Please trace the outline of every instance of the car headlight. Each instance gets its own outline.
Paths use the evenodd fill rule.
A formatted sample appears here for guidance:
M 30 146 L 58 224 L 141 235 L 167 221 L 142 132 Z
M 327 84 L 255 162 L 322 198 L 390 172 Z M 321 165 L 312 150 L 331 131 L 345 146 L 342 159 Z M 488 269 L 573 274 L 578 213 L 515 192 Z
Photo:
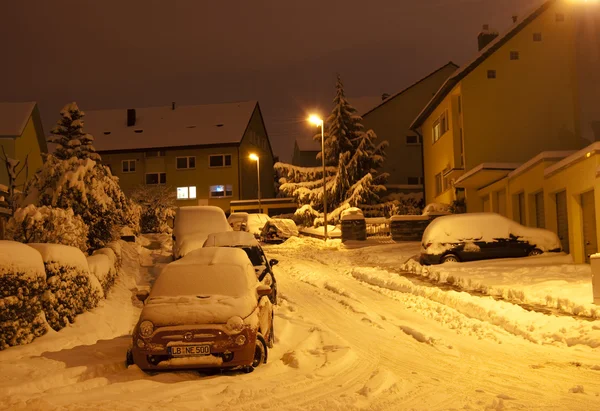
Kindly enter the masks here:
M 245 336 L 243 334 L 236 337 L 235 342 L 236 345 L 241 346 L 245 344 L 247 340 Z
M 146 338 L 151 336 L 154 330 L 154 326 L 152 322 L 145 320 L 147 321 L 143 321 L 140 325 L 139 330 L 141 336 Z
M 229 318 L 226 324 L 227 329 L 232 332 L 241 332 L 243 328 L 244 324 L 243 319 L 238 316 L 234 316 L 230 318 Z

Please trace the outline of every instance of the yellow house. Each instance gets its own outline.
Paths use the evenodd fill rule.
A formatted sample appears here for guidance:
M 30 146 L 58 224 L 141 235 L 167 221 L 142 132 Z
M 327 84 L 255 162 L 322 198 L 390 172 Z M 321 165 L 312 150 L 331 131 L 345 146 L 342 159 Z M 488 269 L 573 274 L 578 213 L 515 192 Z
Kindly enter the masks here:
M 43 162 L 42 153 L 47 153 L 47 145 L 42 126 L 39 110 L 35 102 L 25 102 L 21 103 L 0 103 L 0 157 L 7 157 L 20 161 L 19 170 L 27 158 L 27 167 L 17 178 L 17 188 L 21 188 L 27 178 L 33 175 Z M 9 182 L 7 170 L 5 164 L 1 160 L 0 165 L 0 185 L 7 186 Z
M 217 205 L 228 213 L 231 200 L 258 199 L 258 173 L 260 169 L 260 198 L 274 198 L 273 154 L 258 102 L 246 102 L 203 105 L 158 107 L 131 109 L 86 111 L 84 130 L 95 137 L 94 145 L 105 163 L 120 180 L 120 185 L 127 194 L 140 185 L 167 185 L 177 194 L 177 205 Z M 250 158 L 250 154 L 255 154 L 259 157 L 258 163 Z
M 499 36 L 487 28 L 479 35 L 480 52 L 473 60 L 456 71 L 444 84 L 413 122 L 411 128 L 423 135 L 424 174 L 426 202 L 450 203 L 455 200 L 464 198 L 469 213 L 488 209 L 510 214 L 512 209 L 501 210 L 505 195 L 500 189 L 486 201 L 479 191 L 506 177 L 523 163 L 544 151 L 579 150 L 600 137 L 600 69 L 597 57 L 600 46 L 600 5 L 589 2 L 565 0 L 548 0 L 528 13 L 513 17 L 513 24 L 504 35 Z

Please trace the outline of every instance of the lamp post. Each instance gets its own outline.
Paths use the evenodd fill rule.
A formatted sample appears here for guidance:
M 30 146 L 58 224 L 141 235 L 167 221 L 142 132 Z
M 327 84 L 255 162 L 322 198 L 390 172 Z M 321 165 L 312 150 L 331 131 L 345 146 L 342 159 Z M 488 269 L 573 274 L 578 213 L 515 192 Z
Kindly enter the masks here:
M 327 203 L 326 180 L 325 158 L 324 155 L 324 120 L 314 114 L 309 117 L 309 122 L 321 128 L 321 143 L 322 148 L 321 153 L 322 158 L 323 176 L 323 195 L 324 217 L 324 236 L 325 242 L 328 237 L 327 230 L 328 226 L 327 221 Z
M 251 160 L 256 161 L 257 167 L 257 173 L 258 193 L 258 209 L 259 215 L 261 212 L 261 200 L 260 179 L 260 165 L 259 167 L 260 161 L 258 155 L 251 153 L 249 157 Z

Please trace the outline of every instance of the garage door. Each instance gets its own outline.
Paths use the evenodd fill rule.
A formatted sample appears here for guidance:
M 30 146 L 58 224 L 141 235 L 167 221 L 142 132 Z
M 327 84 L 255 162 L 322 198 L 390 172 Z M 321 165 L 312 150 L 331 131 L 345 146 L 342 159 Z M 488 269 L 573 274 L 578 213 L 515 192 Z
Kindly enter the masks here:
M 563 191 L 556 194 L 556 202 L 557 224 L 557 233 L 561 242 L 562 248 L 565 253 L 570 253 L 569 244 L 569 234 L 568 221 L 567 204 L 566 191 Z
M 535 202 L 536 222 L 536 226 L 540 228 L 545 228 L 545 218 L 544 203 L 544 199 L 543 192 L 542 192 L 535 194 Z
M 525 225 L 526 225 L 525 210 L 525 197 L 524 193 L 519 193 L 517 196 L 518 220 L 520 224 Z
M 596 232 L 596 220 L 595 209 L 594 192 L 593 190 L 581 195 L 582 212 L 583 220 L 583 229 L 584 249 L 586 261 L 589 263 L 589 255 L 593 254 L 598 252 L 598 248 Z
M 505 216 L 507 215 L 506 210 L 506 190 L 502 190 L 497 192 L 497 207 L 496 211 L 501 215 Z
M 482 198 L 482 206 L 483 212 L 490 212 L 490 200 L 489 195 Z

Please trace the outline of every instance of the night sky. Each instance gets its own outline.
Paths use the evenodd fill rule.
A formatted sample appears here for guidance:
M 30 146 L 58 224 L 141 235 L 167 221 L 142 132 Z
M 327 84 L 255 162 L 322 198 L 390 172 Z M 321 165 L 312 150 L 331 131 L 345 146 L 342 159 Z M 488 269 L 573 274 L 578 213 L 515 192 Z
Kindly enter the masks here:
M 487 23 L 502 32 L 510 25 L 512 14 L 522 14 L 542 0 L 429 0 L 315 1 L 265 0 L 243 1 L 169 0 L 73 1 L 51 0 L 11 1 L 3 0 L 0 5 L 0 79 L 0 101 L 39 101 L 46 134 L 57 118 L 59 109 L 67 102 L 77 101 L 81 109 L 121 108 L 176 104 L 200 104 L 257 99 L 260 103 L 274 150 L 284 160 L 290 160 L 294 138 L 311 130 L 305 124 L 306 113 L 316 109 L 327 115 L 333 97 L 336 71 L 341 74 L 349 96 L 392 94 L 451 60 L 460 65 L 477 53 L 476 38 L 482 24 Z

